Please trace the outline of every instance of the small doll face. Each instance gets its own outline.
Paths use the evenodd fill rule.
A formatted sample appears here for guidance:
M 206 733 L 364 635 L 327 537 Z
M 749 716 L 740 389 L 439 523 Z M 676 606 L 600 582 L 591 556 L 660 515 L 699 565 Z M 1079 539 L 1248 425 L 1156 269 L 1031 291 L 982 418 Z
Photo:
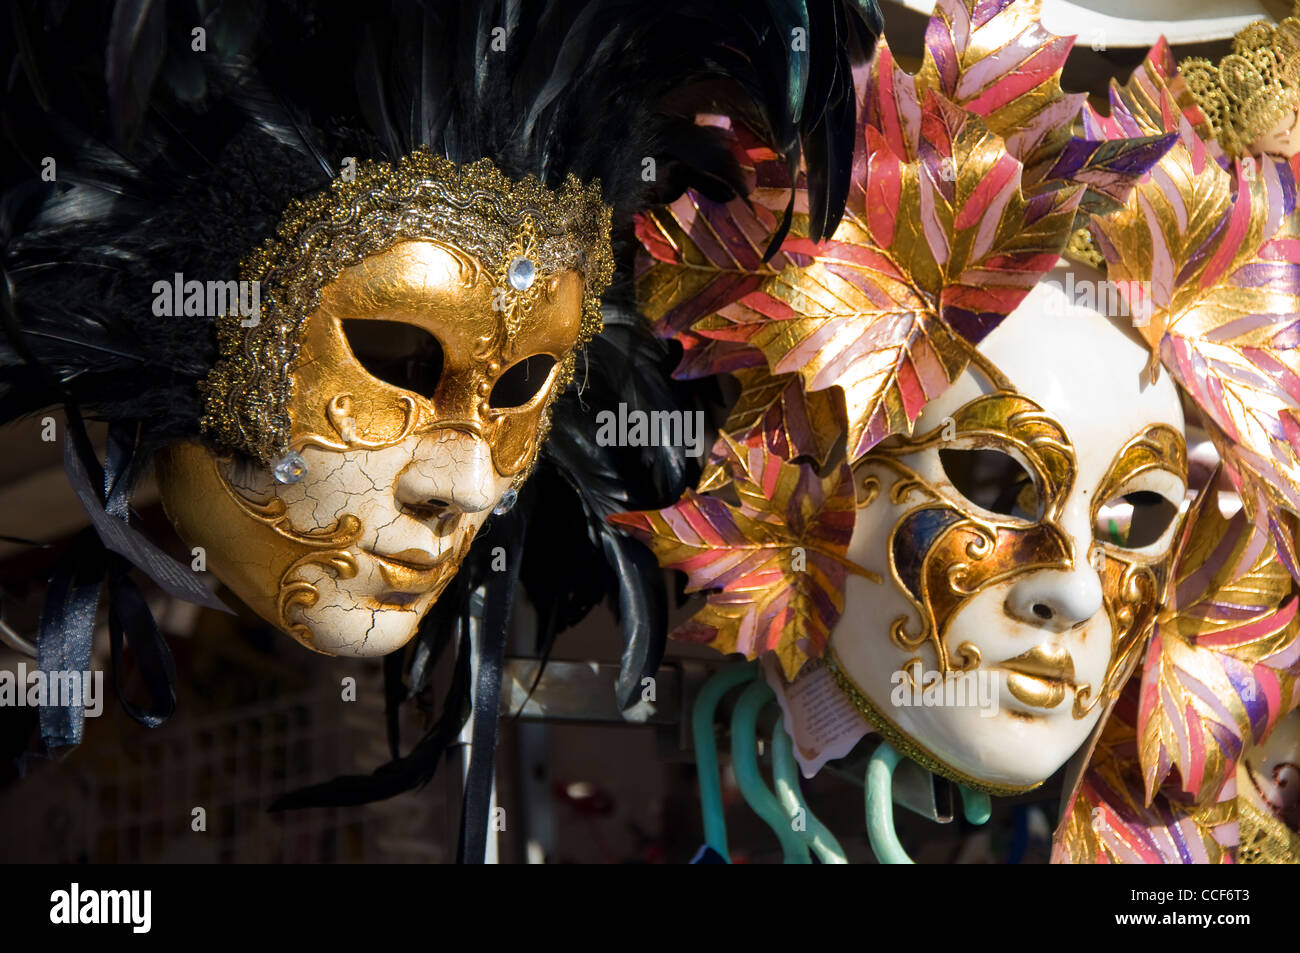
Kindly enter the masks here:
M 322 289 L 319 307 L 307 318 L 292 378 L 290 454 L 273 469 L 261 467 L 244 458 L 220 457 L 194 443 L 170 448 L 159 463 L 165 508 L 187 543 L 204 547 L 209 568 L 263 618 L 318 652 L 357 656 L 383 655 L 404 645 L 455 573 L 479 529 L 524 476 L 536 457 L 560 368 L 578 339 L 584 283 L 576 272 L 539 276 L 527 309 L 504 309 L 496 281 L 463 252 L 434 241 L 406 241 L 349 268 Z
M 830 638 L 831 660 L 865 700 L 869 717 L 910 754 L 949 774 L 994 789 L 1024 790 L 1045 780 L 1081 745 L 1132 668 L 1153 619 L 1186 489 L 1184 423 L 1177 391 L 1167 375 L 1145 384 L 1148 350 L 1105 314 L 1067 299 L 1062 269 L 1038 286 L 980 346 L 980 360 L 921 414 L 913 438 L 879 446 L 854 469 L 859 509 L 848 557 L 883 578 L 882 584 L 850 576 L 844 615 Z M 1101 278 L 1075 269 L 1075 288 Z
M 1271 129 L 1249 144 L 1249 150 L 1254 156 L 1271 155 L 1289 159 L 1300 152 L 1300 110 L 1287 110 Z
M 1260 801 L 1291 830 L 1300 833 L 1300 709 L 1292 712 L 1278 723 L 1264 744 L 1247 752 L 1242 760 L 1238 781 L 1244 795 Z

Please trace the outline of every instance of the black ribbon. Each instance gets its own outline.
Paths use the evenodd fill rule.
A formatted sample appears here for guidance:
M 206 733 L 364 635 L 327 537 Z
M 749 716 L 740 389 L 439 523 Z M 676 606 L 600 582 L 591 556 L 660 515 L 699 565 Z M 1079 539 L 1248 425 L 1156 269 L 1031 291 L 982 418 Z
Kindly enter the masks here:
M 477 655 L 477 670 L 473 697 L 470 762 L 465 781 L 458 855 L 458 864 L 483 864 L 485 856 L 498 733 L 501 685 L 513 598 L 518 582 L 523 546 L 524 522 L 519 509 L 500 516 L 494 529 L 499 532 L 506 555 L 506 569 L 488 573 L 480 591 L 482 604 L 471 603 L 471 611 L 482 619 Z
M 395 758 L 368 775 L 347 775 L 287 793 L 276 799 L 268 809 L 273 812 L 300 808 L 349 806 L 369 803 L 393 797 L 426 784 L 434 775 L 446 751 L 456 740 L 469 718 L 471 685 L 471 650 L 467 619 L 459 619 L 456 625 L 459 640 L 453 679 L 444 700 L 441 716 L 407 756 Z
M 140 590 L 129 574 L 137 567 L 170 594 L 207 607 L 230 611 L 189 571 L 130 526 L 129 492 L 138 474 L 138 427 L 122 422 L 110 423 L 105 463 L 101 469 L 79 412 L 69 403 L 64 444 L 64 463 L 69 482 L 91 519 L 91 527 L 81 532 L 53 568 L 39 626 L 38 663 L 43 672 L 89 671 L 95 620 L 105 579 L 109 595 L 109 627 L 114 686 L 122 706 L 133 719 L 153 728 L 172 715 L 175 707 L 175 669 L 171 654 Z M 41 736 L 47 750 L 80 743 L 84 729 L 83 707 L 45 705 L 40 714 Z M 123 649 L 129 647 L 145 685 L 149 701 L 139 706 L 125 698 Z M 92 483 L 92 470 L 96 482 L 104 489 L 99 493 Z
M 93 526 L 104 547 L 147 575 L 170 595 L 201 606 L 227 612 L 231 611 L 200 580 L 197 574 L 171 557 L 129 524 L 129 495 L 142 463 L 137 455 L 138 435 L 136 426 L 119 422 L 110 425 L 105 466 L 99 481 L 104 488 L 102 495 L 92 488 L 88 465 L 98 469 L 98 463 L 79 414 L 69 406 L 68 433 L 64 443 L 64 462 L 69 481 L 89 516 Z
M 68 671 L 87 672 L 90 668 L 93 629 L 103 581 L 103 550 L 93 529 L 87 528 L 75 537 L 70 547 L 55 564 L 47 590 L 40 621 L 37 647 L 39 668 L 44 672 Z M 84 713 L 82 708 L 47 705 L 40 708 L 39 721 L 41 736 L 47 750 L 81 743 Z
M 105 577 L 109 588 L 109 623 L 115 688 L 126 712 L 146 725 L 155 726 L 168 718 L 175 707 L 173 660 L 142 595 L 128 575 L 132 567 L 140 569 L 169 594 L 206 607 L 231 611 L 184 566 L 170 557 L 130 525 L 129 496 L 145 462 L 138 453 L 140 425 L 119 421 L 110 423 L 106 459 L 101 468 L 85 426 L 78 403 L 61 378 L 35 356 L 28 347 L 17 314 L 9 275 L 0 270 L 0 324 L 16 353 L 41 376 L 52 394 L 58 394 L 65 408 L 64 465 L 70 484 L 91 520 L 91 527 L 78 534 L 53 569 L 43 605 L 38 636 L 38 665 L 48 678 L 52 672 L 89 672 L 95 620 Z M 84 708 L 47 705 L 40 712 L 41 735 L 47 751 L 80 743 L 84 729 Z M 142 708 L 127 701 L 122 690 L 122 651 L 124 642 L 135 656 L 150 697 L 150 705 Z

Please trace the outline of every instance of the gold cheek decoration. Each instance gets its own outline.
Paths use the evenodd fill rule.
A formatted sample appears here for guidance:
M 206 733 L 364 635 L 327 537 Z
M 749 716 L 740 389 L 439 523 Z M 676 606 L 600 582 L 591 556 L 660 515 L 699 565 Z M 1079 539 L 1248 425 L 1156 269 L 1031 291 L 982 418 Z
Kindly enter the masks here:
M 362 525 L 354 515 L 344 513 L 332 527 L 305 533 L 290 526 L 284 502 L 276 497 L 260 504 L 246 498 L 224 477 L 216 456 L 199 444 L 183 443 L 166 448 L 157 456 L 156 469 L 167 516 L 185 543 L 203 542 L 214 564 L 220 563 L 220 577 L 253 611 L 308 648 L 317 649 L 306 627 L 289 621 L 289 609 L 314 605 L 319 595 L 299 576 L 310 564 L 331 568 L 339 579 L 353 578 L 357 572 L 356 558 L 348 549 L 361 539 Z
M 312 531 L 299 531 L 290 524 L 284 501 L 276 496 L 261 504 L 244 496 L 224 474 L 221 460 L 200 444 L 186 443 L 170 446 L 160 453 L 156 466 L 166 514 L 183 540 L 207 543 L 208 555 L 224 581 L 254 612 L 309 649 L 325 654 L 309 627 L 293 620 L 293 611 L 313 608 L 320 599 L 319 589 L 304 577 L 304 571 L 314 566 L 330 571 L 336 579 L 353 579 L 358 573 L 358 555 L 354 550 L 363 535 L 363 524 L 355 515 L 344 513 L 330 526 Z M 452 555 L 440 560 L 438 566 L 421 574 L 418 589 L 432 603 L 451 580 L 473 541 L 473 533 L 464 533 Z M 384 574 L 385 581 L 394 589 L 416 588 Z M 370 611 L 385 608 L 377 598 L 356 607 Z
M 929 644 L 939 675 L 973 670 L 980 662 L 979 650 L 967 641 L 951 653 L 945 639 L 951 623 L 963 606 L 986 588 L 1043 569 L 1070 569 L 1073 565 L 1071 541 L 1056 520 L 1077 474 L 1074 455 L 1062 428 L 1039 405 L 1022 395 L 1000 391 L 980 397 L 959 409 L 953 416 L 953 430 L 946 436 L 944 428 L 873 451 L 863 460 L 888 466 L 902 477 L 890 488 L 890 501 L 897 506 L 918 495 L 923 503 L 901 516 L 890 533 L 888 548 L 891 575 L 923 620 L 919 633 L 907 633 L 905 615 L 890 623 L 890 639 L 899 649 L 910 652 Z M 917 474 L 900 458 L 942 445 L 961 449 L 998 448 L 1027 463 L 1042 491 L 1044 514 L 1039 522 L 972 513 L 964 501 L 954 500 Z M 873 479 L 864 482 L 865 506 L 877 497 L 880 485 Z M 912 657 L 902 666 L 906 672 L 920 656 Z
M 160 454 L 158 470 L 165 508 L 183 539 L 206 547 L 214 571 L 259 615 L 305 645 L 323 652 L 318 637 L 298 616 L 321 600 L 311 572 L 322 569 L 337 581 L 359 580 L 351 590 L 340 587 L 345 617 L 330 634 L 329 645 L 367 644 L 381 611 L 425 612 L 455 574 L 482 520 L 462 513 L 453 520 L 405 512 L 388 480 L 415 461 L 418 447 L 440 447 L 425 435 L 454 432 L 491 450 L 491 471 L 515 488 L 527 477 L 547 432 L 550 405 L 572 379 L 575 350 L 600 330 L 600 299 L 614 272 L 609 242 L 611 210 L 601 202 L 599 183 L 581 185 L 571 176 L 556 190 L 530 177 L 511 181 L 486 159 L 460 167 L 421 148 L 395 165 L 361 162 L 348 182 L 338 178 L 322 194 L 291 204 L 273 237 L 244 261 L 240 278 L 261 283 L 261 313 L 246 325 L 237 314 L 217 318 L 219 358 L 201 389 L 205 400 L 204 434 L 214 447 L 179 443 Z M 353 513 L 338 510 L 332 526 L 296 527 L 270 473 L 282 484 L 303 480 L 368 505 L 424 525 L 423 539 L 437 538 L 438 555 L 416 563 L 370 551 L 376 531 Z M 371 320 L 406 325 L 437 340 L 442 365 L 423 389 L 398 386 L 372 373 L 351 347 L 348 328 Z M 305 474 L 301 451 L 353 455 L 346 466 L 372 482 L 371 464 L 385 472 L 381 484 L 356 494 L 340 473 Z M 497 407 L 493 388 L 521 362 L 545 357 L 545 375 L 527 382 L 529 398 Z M 251 459 L 263 469 L 247 488 L 231 482 L 240 460 Z M 458 475 L 481 484 L 492 479 L 478 472 Z M 444 465 L 460 466 L 453 452 Z
M 1102 557 L 1101 579 L 1104 605 L 1114 633 L 1111 661 L 1100 689 L 1094 693 L 1081 687 L 1074 699 L 1074 717 L 1083 718 L 1099 704 L 1116 697 L 1129 677 L 1154 626 L 1171 568 L 1173 555 L 1171 546 L 1157 556 L 1144 557 L 1135 551 L 1099 541 L 1093 547 Z M 1164 424 L 1150 427 L 1130 440 L 1119 452 L 1107 472 L 1093 500 L 1091 516 L 1095 526 L 1099 511 L 1123 488 L 1144 473 L 1153 470 L 1172 472 L 1186 484 L 1187 454 L 1184 435 Z M 1167 527 L 1163 537 L 1168 539 L 1170 534 Z M 1177 519 L 1172 528 L 1177 531 Z

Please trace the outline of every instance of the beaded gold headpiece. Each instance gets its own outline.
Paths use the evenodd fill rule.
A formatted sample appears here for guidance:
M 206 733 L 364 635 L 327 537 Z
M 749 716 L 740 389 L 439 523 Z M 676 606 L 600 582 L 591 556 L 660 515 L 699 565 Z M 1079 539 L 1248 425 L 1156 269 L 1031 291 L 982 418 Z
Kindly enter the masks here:
M 599 183 L 582 184 L 572 174 L 554 191 L 532 176 L 511 180 L 486 157 L 462 167 L 421 147 L 396 163 L 362 161 L 316 196 L 291 202 L 274 235 L 241 262 L 241 279 L 260 282 L 260 313 L 254 322 L 234 313 L 217 317 L 219 358 L 201 387 L 204 398 L 203 430 L 221 449 L 243 451 L 266 466 L 286 451 L 289 442 L 292 375 L 305 319 L 319 306 L 321 288 L 346 268 L 403 240 L 433 239 L 469 255 L 499 287 L 505 328 L 510 329 L 541 285 L 531 281 L 533 269 L 541 275 L 576 269 L 585 279 L 579 348 L 601 330 L 600 300 L 614 273 L 610 238 L 612 210 L 602 201 Z M 552 393 L 560 393 L 572 375 L 573 361 L 565 361 Z M 522 266 L 529 280 L 516 280 Z
M 1179 69 L 1198 105 L 1205 114 L 1225 151 L 1231 158 L 1247 152 L 1249 144 L 1268 131 L 1289 111 L 1300 108 L 1300 2 L 1291 15 L 1275 26 L 1262 20 L 1251 23 L 1233 38 L 1233 52 L 1221 59 L 1217 65 L 1204 58 L 1189 58 L 1181 63 Z

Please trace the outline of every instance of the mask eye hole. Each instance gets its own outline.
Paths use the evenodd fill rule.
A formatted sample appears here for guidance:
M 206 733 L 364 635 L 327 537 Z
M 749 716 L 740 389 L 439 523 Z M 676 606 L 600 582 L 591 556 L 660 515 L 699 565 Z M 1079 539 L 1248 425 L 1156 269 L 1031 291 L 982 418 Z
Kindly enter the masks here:
M 371 375 L 394 386 L 428 397 L 433 396 L 442 372 L 444 359 L 443 348 L 437 338 L 424 329 L 412 324 L 396 321 L 360 319 L 346 319 L 341 322 L 344 334 L 354 356 Z
M 1034 522 L 1042 519 L 1043 509 L 1037 488 L 1030 473 L 1010 454 L 994 449 L 940 449 L 939 454 L 941 464 L 947 477 L 957 491 L 973 504 L 989 512 Z
M 1152 491 L 1137 491 L 1120 496 L 1099 508 L 1094 526 L 1094 536 L 1097 540 L 1124 548 L 1135 549 L 1151 545 L 1159 540 L 1177 516 L 1178 506 L 1160 494 Z
M 490 395 L 489 404 L 492 409 L 506 409 L 515 408 L 525 405 L 538 395 L 547 382 L 556 361 L 551 355 L 537 354 L 524 359 L 511 366 L 499 377 Z

